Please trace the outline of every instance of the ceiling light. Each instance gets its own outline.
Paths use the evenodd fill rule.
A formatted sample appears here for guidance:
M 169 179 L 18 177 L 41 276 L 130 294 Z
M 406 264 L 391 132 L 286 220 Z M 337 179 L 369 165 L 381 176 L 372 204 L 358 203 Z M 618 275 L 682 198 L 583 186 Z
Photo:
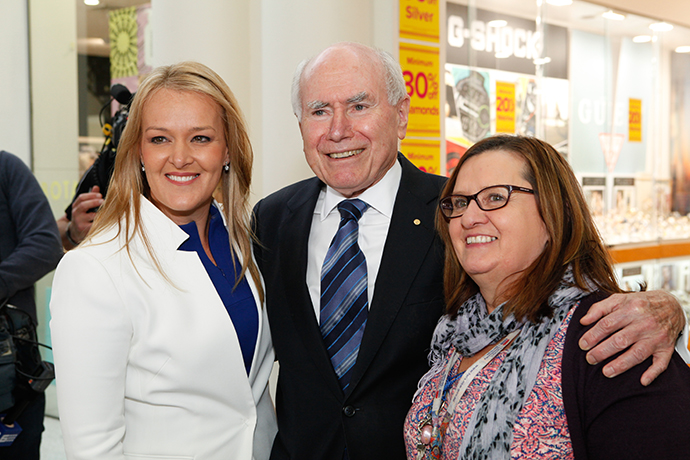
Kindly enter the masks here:
M 690 53 L 690 46 L 686 45 L 682 46 L 678 46 L 675 50 L 676 53 Z
M 499 20 L 493 20 L 488 22 L 487 24 L 489 27 L 493 27 L 497 28 L 504 27 L 507 25 L 507 21 L 498 19 Z
M 533 60 L 534 65 L 543 65 L 547 64 L 551 62 L 551 58 L 549 57 L 545 57 L 543 58 L 538 58 Z
M 651 41 L 652 41 L 652 37 L 649 35 L 639 35 L 634 37 L 633 37 L 632 41 L 635 43 L 647 43 Z
M 607 12 L 602 13 L 602 16 L 607 19 L 612 20 L 621 21 L 625 19 L 625 15 L 618 13 L 615 12 L 611 10 L 605 11 Z
M 570 5 L 573 3 L 572 0 L 546 0 L 546 3 L 551 5 L 554 6 L 565 6 Z
M 93 6 L 99 5 L 99 0 L 84 0 L 84 4 L 86 5 Z
M 664 32 L 669 31 L 673 29 L 673 25 L 670 24 L 665 22 L 657 22 L 659 23 L 654 23 L 649 26 L 650 29 L 656 32 Z

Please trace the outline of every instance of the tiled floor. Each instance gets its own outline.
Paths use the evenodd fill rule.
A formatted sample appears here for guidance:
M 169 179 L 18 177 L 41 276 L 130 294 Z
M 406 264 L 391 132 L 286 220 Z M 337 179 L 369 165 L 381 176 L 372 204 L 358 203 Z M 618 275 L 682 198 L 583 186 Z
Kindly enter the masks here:
M 58 417 L 56 390 L 54 382 L 46 390 L 46 416 L 44 420 L 44 431 L 42 436 L 41 449 L 41 460 L 66 460 L 66 455 L 64 449 L 63 440 Z
M 45 430 L 42 436 L 41 449 L 41 460 L 66 460 L 66 457 L 64 449 L 62 435 L 58 419 L 48 416 L 47 416 L 44 421 Z

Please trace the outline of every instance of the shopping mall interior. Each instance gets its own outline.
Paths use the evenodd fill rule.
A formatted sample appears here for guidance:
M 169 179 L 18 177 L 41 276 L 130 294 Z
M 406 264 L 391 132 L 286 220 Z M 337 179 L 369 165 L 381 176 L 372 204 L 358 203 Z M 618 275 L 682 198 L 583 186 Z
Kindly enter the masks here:
M 98 156 L 104 144 L 103 123 L 111 123 L 121 104 L 112 101 L 110 86 L 121 83 L 134 93 L 142 80 L 154 67 L 192 59 L 210 66 L 224 78 L 236 96 L 246 118 L 255 155 L 251 204 L 284 186 L 313 175 L 302 154 L 303 145 L 290 102 L 292 74 L 298 63 L 334 42 L 355 41 L 387 50 L 400 61 L 412 100 L 408 131 L 399 149 L 420 169 L 447 176 L 470 145 L 494 133 L 513 133 L 544 138 L 568 159 L 581 185 L 593 215 L 612 256 L 620 285 L 633 291 L 641 285 L 671 291 L 690 314 L 690 137 L 690 11 L 685 0 L 354 0 L 212 0 L 197 2 L 176 0 L 5 0 L 0 3 L 0 148 L 18 156 L 34 171 L 57 219 L 70 203 L 81 175 Z M 42 459 L 63 459 L 54 384 L 47 391 L 47 417 Z M 40 340 L 50 344 L 49 308 L 52 274 L 39 281 L 36 288 Z

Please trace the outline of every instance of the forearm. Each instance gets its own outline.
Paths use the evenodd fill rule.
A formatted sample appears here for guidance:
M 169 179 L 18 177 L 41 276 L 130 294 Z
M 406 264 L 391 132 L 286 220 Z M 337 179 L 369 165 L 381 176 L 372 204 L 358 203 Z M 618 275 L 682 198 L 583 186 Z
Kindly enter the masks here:
M 73 244 L 73 241 L 76 242 L 71 236 L 71 234 L 68 238 L 68 228 L 71 222 L 67 219 L 67 215 L 65 214 L 56 221 L 61 240 L 62 246 L 65 251 L 68 251 L 75 248 L 77 244 Z
M 0 299 L 10 298 L 20 291 L 30 287 L 40 279 L 55 268 L 63 254 L 56 232 L 39 230 L 24 238 L 8 257 L 0 261 Z

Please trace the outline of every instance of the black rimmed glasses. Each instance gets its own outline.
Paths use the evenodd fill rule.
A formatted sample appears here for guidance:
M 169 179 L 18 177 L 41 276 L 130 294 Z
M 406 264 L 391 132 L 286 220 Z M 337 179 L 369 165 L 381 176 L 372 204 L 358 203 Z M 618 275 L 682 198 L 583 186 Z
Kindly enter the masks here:
M 483 189 L 473 195 L 450 195 L 440 200 L 439 206 L 444 218 L 448 221 L 453 218 L 461 217 L 466 211 L 471 201 L 474 200 L 482 211 L 493 211 L 505 207 L 508 203 L 511 194 L 515 191 L 534 194 L 533 189 L 510 185 L 495 185 Z

